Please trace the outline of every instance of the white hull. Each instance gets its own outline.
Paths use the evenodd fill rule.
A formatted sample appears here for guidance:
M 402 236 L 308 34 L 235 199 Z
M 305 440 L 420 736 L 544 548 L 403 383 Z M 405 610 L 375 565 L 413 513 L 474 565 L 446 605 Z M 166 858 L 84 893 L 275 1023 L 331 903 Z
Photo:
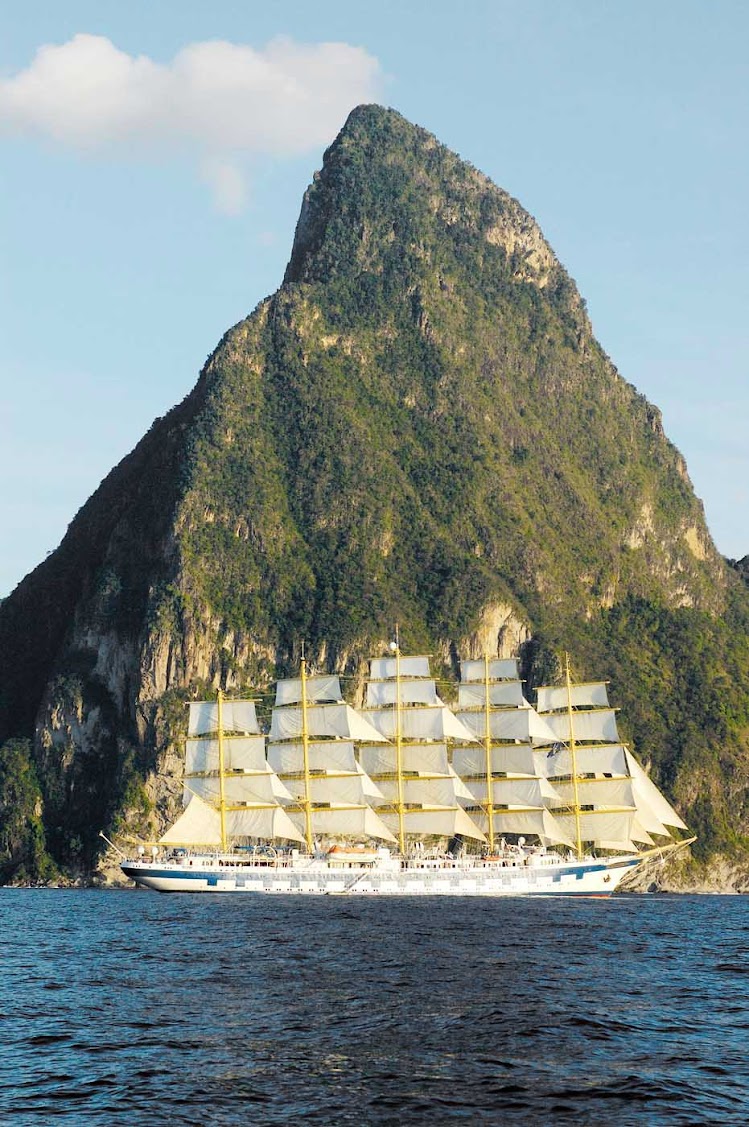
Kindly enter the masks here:
M 267 864 L 244 863 L 197 855 L 161 861 L 124 861 L 122 871 L 140 886 L 161 892 L 246 893 L 339 895 L 446 896 L 611 895 L 620 883 L 641 861 L 641 857 L 629 855 L 601 859 L 587 858 L 580 861 L 558 861 L 547 858 L 514 864 L 478 863 L 457 861 L 453 863 L 403 862 L 391 858 L 381 859 L 370 865 L 335 866 L 324 859 L 299 858 Z

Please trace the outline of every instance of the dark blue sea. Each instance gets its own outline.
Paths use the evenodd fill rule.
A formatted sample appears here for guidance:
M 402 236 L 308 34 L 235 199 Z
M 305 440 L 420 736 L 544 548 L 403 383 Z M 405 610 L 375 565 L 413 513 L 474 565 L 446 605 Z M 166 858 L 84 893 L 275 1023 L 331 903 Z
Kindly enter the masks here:
M 620 896 L 607 900 L 362 899 L 287 897 L 161 895 L 147 892 L 2 889 L 0 895 L 3 953 L 1 982 L 0 1123 L 80 1125 L 339 1124 L 746 1124 L 749 1120 L 749 900 L 741 897 Z

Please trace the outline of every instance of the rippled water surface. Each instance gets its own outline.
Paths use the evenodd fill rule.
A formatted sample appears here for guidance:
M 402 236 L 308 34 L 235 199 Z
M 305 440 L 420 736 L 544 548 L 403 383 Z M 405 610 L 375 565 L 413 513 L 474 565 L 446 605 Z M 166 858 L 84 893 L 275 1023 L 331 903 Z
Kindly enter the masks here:
M 608 900 L 354 899 L 319 897 L 196 896 L 114 891 L 0 890 L 3 954 L 1 985 L 0 1122 L 14 1124 L 292 1124 L 588 1123 L 677 1124 L 749 1122 L 749 902 L 745 898 L 624 896 Z

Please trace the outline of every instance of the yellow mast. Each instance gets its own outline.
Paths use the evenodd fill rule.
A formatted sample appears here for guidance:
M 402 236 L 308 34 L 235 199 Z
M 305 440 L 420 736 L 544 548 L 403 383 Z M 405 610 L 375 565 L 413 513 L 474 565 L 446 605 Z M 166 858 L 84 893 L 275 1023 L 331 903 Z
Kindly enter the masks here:
M 222 713 L 223 697 L 220 687 L 217 691 L 217 715 L 218 737 L 219 779 L 221 844 L 222 852 L 227 851 L 226 820 L 225 779 L 223 717 Z
M 309 763 L 309 736 L 307 714 L 306 675 L 306 661 L 304 657 L 304 647 L 302 647 L 302 656 L 300 664 L 302 708 L 302 737 L 304 781 L 304 792 L 305 836 L 308 852 L 312 854 L 313 848 L 310 772 Z
M 395 736 L 396 740 L 396 774 L 398 799 L 397 803 L 399 848 L 403 857 L 406 853 L 405 842 L 405 830 L 402 755 L 401 704 L 399 628 L 396 623 L 395 657 L 396 668 Z
M 492 750 L 489 667 L 489 656 L 485 653 L 484 657 L 485 671 L 485 738 L 487 799 L 486 804 L 486 810 L 488 821 L 489 854 L 494 854 L 494 827 L 493 820 L 494 808 L 493 803 Z
M 571 757 L 571 761 L 574 801 L 574 809 L 576 829 L 576 848 L 578 860 L 582 858 L 583 852 L 582 848 L 580 811 L 576 757 L 576 747 L 574 735 L 569 654 L 565 651 L 565 665 L 568 711 L 569 733 L 569 745 Z

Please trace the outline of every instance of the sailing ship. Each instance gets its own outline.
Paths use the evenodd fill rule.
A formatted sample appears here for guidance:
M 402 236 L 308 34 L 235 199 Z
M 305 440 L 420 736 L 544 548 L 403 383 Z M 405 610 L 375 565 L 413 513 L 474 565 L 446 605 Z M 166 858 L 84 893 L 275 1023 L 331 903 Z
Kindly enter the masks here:
M 488 658 L 462 662 L 456 712 L 439 697 L 427 656 L 403 656 L 396 641 L 387 657 L 371 659 L 363 711 L 346 704 L 336 675 L 309 675 L 303 658 L 299 677 L 278 681 L 268 741 L 259 730 L 253 701 L 217 700 L 190 704 L 182 814 L 151 849 L 121 863 L 123 872 L 141 886 L 162 891 L 393 895 L 609 895 L 635 870 L 693 842 L 676 835 L 687 828 L 620 738 L 604 682 L 573 684 L 567 662 L 564 684 L 539 688 L 536 709 L 525 698 L 516 660 Z

